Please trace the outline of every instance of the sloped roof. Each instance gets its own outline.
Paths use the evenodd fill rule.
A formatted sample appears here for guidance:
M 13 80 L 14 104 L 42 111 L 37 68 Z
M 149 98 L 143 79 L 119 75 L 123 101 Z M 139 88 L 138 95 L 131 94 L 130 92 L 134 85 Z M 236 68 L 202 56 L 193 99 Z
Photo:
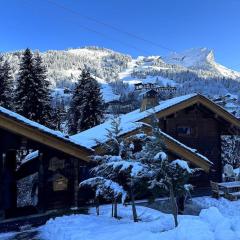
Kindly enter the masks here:
M 0 106 L 0 128 L 6 129 L 12 132 L 26 137 L 35 141 L 56 149 L 63 152 L 86 161 L 89 161 L 88 156 L 93 150 L 83 145 L 71 138 L 67 137 L 62 133 L 58 131 L 53 130 L 33 121 L 30 120 L 12 111 L 6 109 Z
M 165 117 L 195 104 L 202 104 L 217 115 L 221 117 L 234 126 L 240 129 L 240 120 L 230 113 L 207 98 L 199 94 L 190 94 L 184 96 L 176 97 L 162 102 L 157 106 L 153 108 L 141 112 L 140 109 L 134 111 L 121 116 L 121 124 L 120 126 L 122 130 L 120 135 L 131 134 L 139 129 L 149 121 L 149 117 L 154 113 L 158 118 Z M 198 153 L 196 149 L 189 148 L 189 147 L 173 138 L 169 135 L 163 132 L 162 132 L 168 147 L 170 150 L 195 163 L 202 168 L 207 171 L 212 163 L 204 156 Z M 106 138 L 107 131 L 111 126 L 111 119 L 91 129 L 69 137 L 80 144 L 89 148 L 98 148 L 98 142 L 107 142 L 107 136 Z
M 122 130 L 120 135 L 130 135 L 139 130 L 144 126 L 146 129 L 146 124 L 144 123 L 153 113 L 157 114 L 168 109 L 171 109 L 175 106 L 185 103 L 190 100 L 198 96 L 198 94 L 191 94 L 183 96 L 177 97 L 162 102 L 157 106 L 151 109 L 141 112 L 140 109 L 134 111 L 121 116 L 121 120 L 120 127 Z M 204 156 L 198 153 L 196 149 L 189 148 L 189 147 L 173 138 L 169 135 L 163 132 L 162 132 L 164 139 L 168 149 L 174 153 L 181 156 L 194 163 L 205 170 L 205 171 L 209 171 L 210 166 L 212 163 Z M 75 135 L 71 136 L 70 138 L 85 146 L 90 148 L 94 148 L 98 149 L 98 142 L 105 142 L 108 140 L 106 136 L 108 128 L 109 130 L 111 126 L 111 120 L 104 122 L 104 123 Z
M 195 104 L 198 103 L 203 105 L 230 123 L 234 126 L 240 129 L 240 120 L 230 113 L 223 108 L 213 102 L 207 98 L 199 94 L 191 94 L 177 97 L 163 101 L 157 106 L 142 112 L 138 109 L 129 113 L 125 114 L 121 116 L 121 124 L 120 126 L 122 130 L 121 134 L 125 134 L 141 127 L 143 122 L 147 122 L 152 114 L 156 114 L 157 117 L 164 117 L 170 115 Z M 109 129 L 111 124 L 111 119 L 102 124 L 82 132 L 75 135 L 70 136 L 71 139 L 88 148 L 93 148 L 97 146 L 97 142 L 103 142 L 108 139 L 106 139 L 107 129 Z
M 120 117 L 121 119 L 121 123 L 120 128 L 122 129 L 121 134 L 125 134 L 139 128 L 143 125 L 140 121 L 150 116 L 154 113 L 157 113 L 166 109 L 170 108 L 175 105 L 186 101 L 198 95 L 196 94 L 190 94 L 188 95 L 182 96 L 174 98 L 161 102 L 160 105 L 159 105 L 154 108 L 146 110 L 141 112 L 140 109 L 138 109 L 129 113 L 125 114 Z M 111 120 L 109 120 L 105 122 L 92 128 L 82 132 L 75 135 L 70 136 L 70 140 L 71 139 L 86 147 L 91 148 L 93 148 L 97 146 L 97 142 L 103 142 L 107 141 L 107 136 L 106 138 L 107 131 L 111 126 Z

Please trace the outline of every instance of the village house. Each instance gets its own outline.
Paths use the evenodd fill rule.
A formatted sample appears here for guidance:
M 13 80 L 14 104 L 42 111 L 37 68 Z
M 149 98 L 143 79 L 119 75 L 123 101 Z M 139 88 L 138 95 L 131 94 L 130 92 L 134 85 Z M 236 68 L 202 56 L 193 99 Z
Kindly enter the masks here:
M 0 107 L 0 154 L 1 158 L 0 165 L 0 219 L 15 217 L 27 213 L 31 214 L 45 211 L 49 209 L 77 207 L 79 199 L 78 190 L 78 184 L 84 177 L 86 173 L 86 168 L 89 157 L 94 151 L 77 143 L 60 132 L 52 130 L 35 122 L 29 120 L 13 112 Z
M 79 207 L 84 196 L 78 186 L 80 181 L 88 177 L 88 168 L 91 154 L 104 152 L 99 143 L 107 141 L 106 134 L 110 126 L 111 120 L 83 132 L 69 137 L 27 119 L 15 113 L 0 107 L 0 158 L 0 210 L 2 219 L 25 214 L 27 210 L 31 209 L 36 212 L 43 212 L 50 209 L 57 209 Z M 193 94 L 177 97 L 157 103 L 155 92 L 151 91 L 144 94 L 141 108 L 121 116 L 121 135 L 126 137 L 143 131 L 149 133 L 149 125 L 153 113 L 158 118 L 160 127 L 167 150 L 168 156 L 173 159 L 180 158 L 188 161 L 190 165 L 204 170 L 190 180 L 197 187 L 208 187 L 210 179 L 219 183 L 222 179 L 221 140 L 223 135 L 240 135 L 240 120 L 204 96 L 197 94 Z
M 222 178 L 222 173 L 221 146 L 222 136 L 235 135 L 240 135 L 240 120 L 224 109 L 207 98 L 199 94 L 191 94 L 170 99 L 158 103 L 157 98 L 157 92 L 151 89 L 143 93 L 144 94 L 141 108 L 121 116 L 121 123 L 122 135 L 127 137 L 142 131 L 149 132 L 149 128 L 144 123 L 151 124 L 151 117 L 154 113 L 159 121 L 159 126 L 162 131 L 165 144 L 167 147 L 169 157 L 173 159 L 177 158 L 181 158 L 187 161 L 193 166 L 202 168 L 204 170 L 197 175 L 191 180 L 194 185 L 198 187 L 208 187 L 210 180 L 217 182 L 221 182 Z M 95 127 L 70 137 L 73 140 L 86 147 L 95 149 L 96 153 L 102 151 L 100 143 L 106 141 L 106 133 L 110 126 L 110 120 Z

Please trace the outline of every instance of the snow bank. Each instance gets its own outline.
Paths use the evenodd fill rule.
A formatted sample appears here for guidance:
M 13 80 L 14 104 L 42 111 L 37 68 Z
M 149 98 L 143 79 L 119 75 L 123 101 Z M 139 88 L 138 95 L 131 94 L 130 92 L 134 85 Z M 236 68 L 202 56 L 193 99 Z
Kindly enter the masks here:
M 194 203 L 200 206 L 201 208 L 205 208 L 216 207 L 223 216 L 228 217 L 232 217 L 239 216 L 240 218 L 240 201 L 230 201 L 224 198 L 217 199 L 209 197 L 199 197 L 193 199 Z
M 224 222 L 226 220 L 216 207 L 211 207 L 208 209 L 203 209 L 200 214 L 199 216 L 204 222 L 208 223 L 212 230 L 214 231 L 218 224 Z
M 132 221 L 131 208 L 130 206 L 126 207 L 119 205 L 119 215 L 122 220 L 118 220 L 111 218 L 111 205 L 106 205 L 100 207 L 100 216 L 95 216 L 95 209 L 90 209 L 90 215 L 75 215 L 60 217 L 48 221 L 46 225 L 42 227 L 41 231 L 43 239 L 51 240 L 55 240 L 57 235 L 58 240 L 80 240 L 84 239 L 99 240 L 141 240 L 145 239 L 152 240 L 208 240 L 240 240 L 240 228 L 239 224 L 240 216 L 231 218 L 225 216 L 215 207 L 211 207 L 208 209 L 203 209 L 199 216 L 189 216 L 185 215 L 179 216 L 179 224 L 177 228 L 174 228 L 174 223 L 172 215 L 162 213 L 156 210 L 141 206 L 137 206 L 138 215 L 142 222 L 135 223 Z M 231 209 L 231 203 L 227 206 Z
M 162 215 L 159 211 L 151 210 L 151 214 L 147 213 L 146 208 L 142 207 L 138 208 L 140 218 L 142 215 L 144 222 L 135 223 L 129 218 L 131 213 L 130 211 L 130 207 L 119 207 L 119 215 L 124 218 L 120 220 L 116 220 L 110 217 L 111 213 L 111 209 L 109 205 L 101 211 L 101 216 L 89 215 L 75 215 L 56 218 L 55 220 L 49 220 L 46 225 L 42 229 L 42 238 L 50 240 L 55 240 L 57 235 L 57 240 L 80 240 L 84 239 L 95 240 L 115 240 L 119 239 L 124 240 L 138 240 L 145 239 L 154 240 L 158 235 L 161 231 L 165 231 L 171 229 L 173 226 L 173 221 L 171 216 L 165 217 L 164 215 L 162 220 L 160 220 Z M 152 219 L 156 219 L 153 222 Z
M 191 223 L 189 220 L 185 220 L 184 218 L 184 220 L 180 222 L 179 226 L 176 228 L 175 233 L 176 231 L 175 239 L 178 240 L 214 240 L 214 234 L 210 229 L 208 224 L 200 220 L 191 220 Z

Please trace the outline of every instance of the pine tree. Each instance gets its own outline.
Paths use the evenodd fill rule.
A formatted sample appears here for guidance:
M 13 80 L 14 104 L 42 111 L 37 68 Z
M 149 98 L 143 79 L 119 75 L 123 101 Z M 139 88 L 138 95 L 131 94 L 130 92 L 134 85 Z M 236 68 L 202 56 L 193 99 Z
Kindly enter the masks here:
M 95 199 L 96 211 L 98 216 L 99 214 L 99 208 L 100 198 L 102 198 L 106 200 L 112 200 L 113 204 L 118 202 L 121 197 L 122 204 L 125 201 L 127 194 L 122 187 L 117 183 L 111 180 L 101 177 L 94 177 L 88 179 L 81 182 L 79 186 L 82 188 L 89 188 L 95 192 L 94 201 Z M 112 208 L 112 217 L 118 218 L 117 217 L 117 208 L 115 207 L 116 208 Z
M 100 176 L 106 179 L 109 179 L 119 184 L 127 193 L 130 198 L 132 209 L 133 220 L 136 222 L 138 221 L 138 217 L 135 202 L 135 198 L 138 193 L 143 194 L 145 190 L 144 186 L 149 178 L 149 170 L 145 164 L 141 163 L 138 159 L 134 157 L 133 151 L 134 149 L 130 139 L 125 139 L 120 136 L 121 130 L 121 123 L 120 119 L 113 119 L 111 123 L 111 127 L 108 131 L 106 137 L 107 141 L 101 145 L 108 155 L 100 155 L 93 157 L 97 164 L 92 171 L 96 176 Z M 117 204 L 116 200 L 113 204 L 116 213 L 117 209 Z
M 62 126 L 62 124 L 64 124 L 66 120 L 66 116 L 65 105 L 63 98 L 61 99 L 56 99 L 55 102 L 54 106 L 53 106 L 51 118 L 52 118 L 52 123 L 54 127 L 52 127 L 56 130 L 63 131 L 65 130 Z
M 50 96 L 49 83 L 46 77 L 46 68 L 43 66 L 41 57 L 37 54 L 36 58 L 34 58 L 30 50 L 31 49 L 26 49 L 21 60 L 17 86 L 15 102 L 16 102 L 16 111 L 20 114 L 26 117 L 31 120 L 38 122 L 45 125 L 50 126 L 50 115 L 51 111 L 50 102 Z
M 151 170 L 151 176 L 149 182 L 149 189 L 155 196 L 159 196 L 159 194 L 165 194 L 169 196 L 171 201 L 172 213 L 174 217 L 175 222 L 175 226 L 179 225 L 178 224 L 177 216 L 179 211 L 177 203 L 177 199 L 184 197 L 185 192 L 189 190 L 185 188 L 190 176 L 197 170 L 190 169 L 186 161 L 178 159 L 176 160 L 170 160 L 165 152 L 167 150 L 163 138 L 163 134 L 159 128 L 157 120 L 154 115 L 152 118 L 152 135 L 148 136 L 144 134 L 142 134 L 140 139 L 143 144 L 141 152 L 136 153 L 136 157 Z
M 8 61 L 4 61 L 2 57 L 0 55 L 0 106 L 10 109 L 12 109 L 12 82 L 10 81 L 14 80 L 12 78 L 10 65 L 9 65 Z
M 34 82 L 34 63 L 33 56 L 30 50 L 31 49 L 26 49 L 21 60 L 16 91 L 15 96 L 15 102 L 16 112 L 28 118 L 33 120 L 35 118 L 34 114 L 36 106 L 34 104 L 36 97 L 36 86 Z
M 82 131 L 86 130 L 97 125 L 101 123 L 103 116 L 103 101 L 98 82 L 93 78 L 91 77 L 89 71 L 83 70 L 78 82 L 75 87 L 72 99 L 70 106 L 68 122 L 69 130 L 69 134 L 75 134 Z
M 36 117 L 35 120 L 44 125 L 52 127 L 51 120 L 51 110 L 52 112 L 51 105 L 51 92 L 49 87 L 50 85 L 49 79 L 48 81 L 47 76 L 47 72 L 46 68 L 43 64 L 41 56 L 38 53 L 34 59 L 34 77 L 35 83 L 37 87 L 37 97 L 36 102 L 38 107 L 37 108 L 35 114 Z

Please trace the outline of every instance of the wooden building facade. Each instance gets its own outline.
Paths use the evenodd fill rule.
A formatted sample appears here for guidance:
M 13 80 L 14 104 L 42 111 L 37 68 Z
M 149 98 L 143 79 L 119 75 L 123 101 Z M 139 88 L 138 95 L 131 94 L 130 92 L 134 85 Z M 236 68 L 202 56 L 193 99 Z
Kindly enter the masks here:
M 199 94 L 192 94 L 163 101 L 157 104 L 153 97 L 158 96 L 152 92 L 155 90 L 150 90 L 150 94 L 146 94 L 141 108 L 130 113 L 126 114 L 121 117 L 121 127 L 123 130 L 123 136 L 128 137 L 142 131 L 149 133 L 149 128 L 145 125 L 139 126 L 143 123 L 151 124 L 151 119 L 153 114 L 157 117 L 168 151 L 168 156 L 173 159 L 180 158 L 186 160 L 194 167 L 199 167 L 204 170 L 192 178 L 192 183 L 198 187 L 204 187 L 209 186 L 209 180 L 218 182 L 222 182 L 222 171 L 223 169 L 221 155 L 222 136 L 228 135 L 235 136 L 240 136 L 240 120 L 224 109 L 207 98 Z M 109 126 L 109 122 L 73 136 L 74 139 L 81 139 L 84 141 L 89 141 L 87 136 L 91 136 L 95 132 L 100 132 L 104 134 L 104 130 Z M 91 145 L 97 152 L 101 152 L 101 145 Z M 100 143 L 102 139 L 98 139 Z M 133 123 L 136 124 L 135 128 Z
M 78 207 L 81 197 L 79 194 L 79 182 L 87 177 L 87 163 L 92 152 L 91 150 L 77 144 L 62 134 L 54 131 L 34 122 L 30 121 L 19 115 L 0 107 L 0 204 L 0 215 L 1 219 L 16 217 L 20 215 L 38 213 L 51 209 L 59 209 L 74 207 Z

